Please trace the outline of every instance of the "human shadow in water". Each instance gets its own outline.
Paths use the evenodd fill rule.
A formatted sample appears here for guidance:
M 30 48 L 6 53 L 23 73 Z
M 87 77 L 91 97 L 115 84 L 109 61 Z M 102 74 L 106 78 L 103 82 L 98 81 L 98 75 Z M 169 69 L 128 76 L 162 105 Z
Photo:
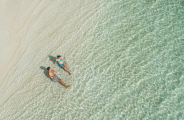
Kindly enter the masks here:
M 44 73 L 46 77 L 50 78 L 49 73 L 48 75 L 48 71 L 46 67 L 40 66 L 41 69 L 44 70 Z
M 50 55 L 47 57 L 51 58 L 49 60 L 53 62 L 54 63 L 55 63 L 56 57 L 54 57 Z

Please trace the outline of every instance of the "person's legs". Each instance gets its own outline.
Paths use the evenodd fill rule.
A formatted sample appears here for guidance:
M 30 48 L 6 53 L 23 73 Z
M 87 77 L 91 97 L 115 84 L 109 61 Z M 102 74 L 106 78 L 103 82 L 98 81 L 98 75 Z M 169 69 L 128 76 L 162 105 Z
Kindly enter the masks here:
M 65 63 L 64 64 L 59 66 L 63 67 L 64 71 L 65 69 L 71 76 L 71 74 Z
M 71 74 L 65 63 L 63 64 L 65 68 L 66 68 L 69 73 L 70 74 Z
M 70 85 L 66 85 L 60 78 L 56 81 L 60 83 L 66 88 L 70 87 Z

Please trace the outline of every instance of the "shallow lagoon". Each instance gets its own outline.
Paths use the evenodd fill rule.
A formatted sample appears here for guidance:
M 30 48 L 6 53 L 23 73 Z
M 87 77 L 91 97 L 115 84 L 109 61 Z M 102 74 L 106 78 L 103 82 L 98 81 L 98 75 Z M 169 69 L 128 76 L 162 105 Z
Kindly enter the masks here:
M 19 120 L 39 119 L 50 120 L 66 119 L 73 120 L 96 120 L 143 119 L 184 119 L 183 115 L 184 99 L 183 95 L 184 91 L 183 73 L 184 69 L 184 35 L 184 16 L 183 18 L 184 9 L 183 0 L 172 0 L 168 1 L 154 0 L 141 0 L 137 1 L 133 0 L 109 1 L 65 1 L 30 1 L 21 2 L 3 1 L 1 4 L 3 11 L 1 23 L 6 23 L 4 27 L 6 31 L 1 30 L 3 34 L 1 41 L 4 45 L 1 50 L 1 61 L 2 68 L 0 96 L 1 97 L 0 108 L 0 120 L 10 120 L 14 119 Z M 50 66 L 56 73 L 63 81 L 71 86 L 72 88 L 66 89 L 58 83 L 52 82 L 48 77 L 46 67 Z M 70 75 L 56 65 L 52 65 L 57 54 L 66 57 L 67 64 L 72 73 L 71 77 Z M 9 21 L 3 22 L 8 18 L 13 18 Z

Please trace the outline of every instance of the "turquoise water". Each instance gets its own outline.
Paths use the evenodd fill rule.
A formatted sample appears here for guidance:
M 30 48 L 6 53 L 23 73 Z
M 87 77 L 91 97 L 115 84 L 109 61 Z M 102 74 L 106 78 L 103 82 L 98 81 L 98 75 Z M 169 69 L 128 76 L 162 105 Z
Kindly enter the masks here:
M 75 32 L 71 31 L 66 36 L 60 35 L 64 30 L 58 27 L 55 33 L 47 35 L 48 40 L 43 41 L 52 43 L 40 48 L 36 43 L 43 44 L 39 40 L 31 45 L 36 47 L 34 49 L 28 48 L 37 54 L 25 57 L 25 61 L 34 60 L 38 62 L 31 62 L 26 68 L 22 67 L 23 78 L 16 76 L 16 80 L 26 80 L 25 82 L 15 84 L 17 85 L 21 84 L 19 91 L 17 88 L 13 98 L 8 101 L 1 109 L 2 110 L 0 119 L 15 120 L 90 120 L 180 120 L 184 119 L 184 28 L 184 0 L 113 0 L 111 1 L 104 1 L 94 7 L 93 12 L 87 14 L 87 19 L 75 19 L 72 21 L 84 23 L 77 28 L 79 31 Z M 67 90 L 59 84 L 51 82 L 48 77 L 45 68 L 50 65 L 55 71 L 57 75 L 66 83 L 72 86 Z M 71 77 L 57 66 L 52 65 L 53 60 L 58 53 L 66 57 L 67 64 L 72 73 Z M 63 25 L 62 21 L 53 17 L 50 21 L 51 27 L 47 29 L 52 29 L 52 25 L 56 24 Z M 95 21 L 91 20 L 92 24 L 91 27 L 81 31 L 83 27 L 88 25 L 88 20 L 91 16 L 95 16 Z M 30 72 L 24 72 L 27 68 Z M 17 102 L 12 102 L 14 98 Z M 78 2 L 79 5 L 83 3 Z M 32 69 L 34 66 L 36 70 Z M 12 106 L 7 108 L 10 104 Z

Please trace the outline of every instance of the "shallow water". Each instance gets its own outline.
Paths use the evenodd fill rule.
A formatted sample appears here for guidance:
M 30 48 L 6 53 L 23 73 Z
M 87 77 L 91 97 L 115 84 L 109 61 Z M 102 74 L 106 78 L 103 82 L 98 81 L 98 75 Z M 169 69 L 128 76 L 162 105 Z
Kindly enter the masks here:
M 132 120 L 141 119 L 161 120 L 168 119 L 184 119 L 183 109 L 184 111 L 184 79 L 183 81 L 184 73 L 184 33 L 184 0 L 133 0 L 95 1 L 79 1 L 70 1 L 43 1 L 34 6 L 33 2 L 29 6 L 37 7 L 30 12 L 30 16 L 22 28 L 18 28 L 21 40 L 19 49 L 16 55 L 21 55 L 17 59 L 16 56 L 12 58 L 17 60 L 16 64 L 12 67 L 13 61 L 9 65 L 10 69 L 4 79 L 6 81 L 1 80 L 1 93 L 0 116 L 0 120 L 43 120 L 56 120 L 60 119 L 65 120 L 115 120 L 128 119 Z M 57 75 L 67 84 L 71 85 L 71 88 L 66 89 L 58 83 L 53 82 L 48 78 L 46 67 L 49 66 L 54 69 Z M 67 66 L 73 74 L 71 76 L 56 65 L 52 65 L 57 54 L 66 57 Z M 20 12 L 18 18 L 20 21 L 24 14 Z M 39 16 L 33 14 L 39 12 Z M 14 28 L 12 31 L 16 32 Z M 24 4 L 30 4 L 25 2 Z

